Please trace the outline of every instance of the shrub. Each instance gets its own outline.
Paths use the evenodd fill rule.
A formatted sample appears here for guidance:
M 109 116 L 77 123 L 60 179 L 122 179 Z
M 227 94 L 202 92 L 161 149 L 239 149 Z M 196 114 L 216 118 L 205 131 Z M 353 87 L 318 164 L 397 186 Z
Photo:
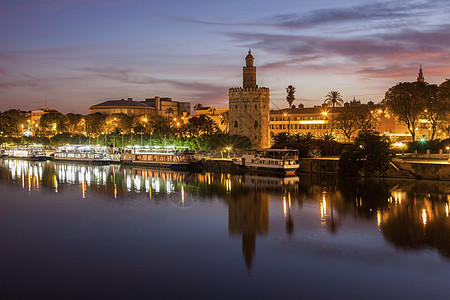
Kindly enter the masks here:
M 339 163 L 339 171 L 342 175 L 357 176 L 355 175 L 364 176 L 374 176 L 378 177 L 384 175 L 388 168 L 393 156 L 393 153 L 390 147 L 389 139 L 384 136 L 380 136 L 378 133 L 371 131 L 360 132 L 354 143 L 348 146 L 342 151 Z

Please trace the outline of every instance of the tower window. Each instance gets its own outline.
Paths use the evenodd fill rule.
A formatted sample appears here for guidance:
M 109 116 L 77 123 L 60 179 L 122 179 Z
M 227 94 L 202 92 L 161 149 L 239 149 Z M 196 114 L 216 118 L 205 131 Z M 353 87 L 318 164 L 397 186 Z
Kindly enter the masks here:
M 258 126 L 258 121 L 254 121 L 254 127 L 257 128 Z
M 244 106 L 246 109 L 246 104 Z
M 238 105 L 235 105 L 235 108 L 238 108 Z
M 257 108 L 257 105 L 255 103 L 255 108 Z
M 237 128 L 238 126 L 238 121 L 234 121 L 234 127 Z
M 255 136 L 255 139 L 257 139 L 257 136 Z

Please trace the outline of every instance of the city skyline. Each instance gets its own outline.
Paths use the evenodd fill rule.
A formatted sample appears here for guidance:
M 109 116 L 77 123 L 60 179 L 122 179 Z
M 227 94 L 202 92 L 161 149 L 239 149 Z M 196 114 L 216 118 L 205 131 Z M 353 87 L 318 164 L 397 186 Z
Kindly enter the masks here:
M 87 114 L 90 106 L 106 100 L 128 98 L 140 101 L 154 96 L 169 97 L 177 101 L 186 101 L 219 107 L 228 107 L 228 88 L 242 86 L 242 68 L 248 49 L 252 49 L 257 69 L 257 84 L 271 89 L 271 109 L 286 108 L 285 89 L 288 85 L 296 86 L 295 105 L 302 103 L 306 106 L 320 105 L 329 91 L 338 90 L 347 102 L 355 98 L 364 102 L 381 102 L 387 89 L 400 81 L 415 81 L 421 64 L 427 82 L 439 84 L 450 77 L 450 23 L 448 19 L 450 3 L 443 1 L 347 1 L 338 7 L 333 0 L 313 3 L 292 1 L 273 2 L 263 1 L 229 1 L 225 3 L 212 3 L 208 1 L 131 1 L 75 0 L 61 1 L 48 0 L 44 1 L 19 1 L 3 4 L 0 37 L 0 111 L 16 108 L 30 110 L 45 106 L 54 106 L 63 113 L 73 112 Z

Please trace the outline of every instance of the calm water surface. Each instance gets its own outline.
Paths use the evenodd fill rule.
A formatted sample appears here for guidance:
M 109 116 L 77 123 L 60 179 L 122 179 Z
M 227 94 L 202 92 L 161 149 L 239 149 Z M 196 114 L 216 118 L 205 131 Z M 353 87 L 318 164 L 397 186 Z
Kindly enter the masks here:
M 448 299 L 450 295 L 450 183 L 436 181 L 340 179 L 310 175 L 286 179 L 252 176 L 231 176 L 227 174 L 195 174 L 116 166 L 99 166 L 4 159 L 0 161 L 0 287 L 2 298 L 79 299 L 119 298 L 126 299 L 244 299 L 377 299 Z

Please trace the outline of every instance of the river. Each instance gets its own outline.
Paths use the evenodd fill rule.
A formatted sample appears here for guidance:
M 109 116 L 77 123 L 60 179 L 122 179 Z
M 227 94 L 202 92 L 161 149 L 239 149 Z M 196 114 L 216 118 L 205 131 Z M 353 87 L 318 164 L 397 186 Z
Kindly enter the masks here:
M 450 252 L 450 183 L 443 181 L 342 178 L 313 175 L 285 178 L 207 173 L 203 174 L 166 171 L 113 165 L 103 166 L 4 159 L 0 161 L 0 274 L 3 299 L 97 299 L 101 298 L 144 299 L 348 299 L 449 298 Z

